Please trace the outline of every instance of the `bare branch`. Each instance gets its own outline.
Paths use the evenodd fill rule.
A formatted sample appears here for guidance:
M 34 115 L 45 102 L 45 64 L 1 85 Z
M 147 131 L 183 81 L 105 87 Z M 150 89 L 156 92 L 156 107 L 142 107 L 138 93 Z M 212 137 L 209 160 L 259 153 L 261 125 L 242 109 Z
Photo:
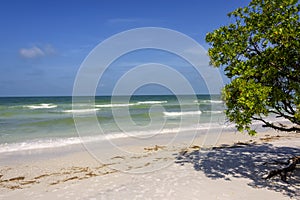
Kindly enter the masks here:
M 295 126 L 289 127 L 288 128 L 283 126 L 284 125 L 278 126 L 273 123 L 271 123 L 267 121 L 260 117 L 261 118 L 253 117 L 251 118 L 254 120 L 255 120 L 263 122 L 265 124 L 262 126 L 267 127 L 269 127 L 274 129 L 276 130 L 288 132 L 300 132 L 300 127 Z

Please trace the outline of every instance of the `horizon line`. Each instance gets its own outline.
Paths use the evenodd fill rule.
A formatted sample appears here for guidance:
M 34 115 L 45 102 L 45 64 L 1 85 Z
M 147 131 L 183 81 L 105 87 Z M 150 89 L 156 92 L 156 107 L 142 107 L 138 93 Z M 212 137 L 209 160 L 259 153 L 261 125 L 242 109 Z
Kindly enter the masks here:
M 183 96 L 200 95 L 221 95 L 221 93 L 215 93 L 211 94 L 207 93 L 200 93 L 198 94 L 144 94 L 126 95 L 108 95 L 110 94 L 103 95 L 87 96 L 89 95 L 74 96 L 74 97 L 105 97 L 118 96 L 122 97 L 123 96 Z M 73 96 L 74 95 L 14 95 L 16 96 L 12 95 L 2 96 L 0 94 L 0 98 L 14 98 L 31 97 L 73 97 Z

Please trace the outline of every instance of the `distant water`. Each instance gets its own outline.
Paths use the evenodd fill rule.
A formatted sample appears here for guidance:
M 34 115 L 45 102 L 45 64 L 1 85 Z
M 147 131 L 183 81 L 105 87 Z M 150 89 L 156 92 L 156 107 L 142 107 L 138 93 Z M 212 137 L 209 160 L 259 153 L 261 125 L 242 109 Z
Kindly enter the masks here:
M 0 98 L 0 153 L 35 149 L 60 147 L 80 143 L 82 139 L 93 141 L 97 139 L 101 139 L 102 135 L 86 127 L 87 133 L 84 138 L 80 138 L 76 130 L 73 118 L 74 114 L 81 117 L 83 121 L 89 122 L 92 117 L 91 113 L 96 113 L 97 119 L 103 130 L 109 138 L 119 138 L 128 136 L 128 134 L 124 135 L 117 124 L 113 114 L 112 109 L 116 109 L 118 111 L 129 110 L 130 116 L 133 122 L 138 126 L 146 126 L 152 120 L 154 125 L 152 130 L 142 131 L 134 126 L 129 127 L 130 136 L 147 134 L 152 132 L 156 132 L 155 125 L 157 118 L 157 126 L 159 126 L 162 120 L 165 120 L 164 129 L 160 130 L 160 133 L 169 133 L 178 131 L 178 125 L 184 116 L 188 123 L 182 124 L 181 130 L 191 130 L 197 127 L 207 128 L 211 123 L 215 126 L 222 124 L 224 105 L 219 96 L 199 95 L 196 100 L 191 100 L 190 96 L 184 96 L 184 101 L 179 102 L 177 96 L 167 96 L 132 96 L 129 102 L 123 101 L 121 96 L 117 102 L 111 102 L 111 97 L 95 97 L 95 107 L 83 104 L 72 108 L 72 97 L 4 97 Z M 126 124 L 129 116 L 125 115 L 123 119 L 126 126 Z M 195 124 L 194 118 L 200 118 L 199 122 Z M 122 124 L 122 117 L 118 117 L 118 122 Z

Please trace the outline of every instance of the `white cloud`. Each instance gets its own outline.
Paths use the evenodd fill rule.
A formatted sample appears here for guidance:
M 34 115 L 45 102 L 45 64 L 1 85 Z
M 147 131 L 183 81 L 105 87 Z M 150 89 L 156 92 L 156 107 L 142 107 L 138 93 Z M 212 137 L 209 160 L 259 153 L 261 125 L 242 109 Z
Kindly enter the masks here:
M 20 55 L 25 58 L 32 58 L 41 57 L 45 55 L 45 53 L 39 48 L 35 46 L 31 48 L 21 48 L 19 51 Z
M 40 47 L 34 46 L 30 48 L 21 48 L 19 51 L 20 56 L 24 57 L 25 58 L 31 59 L 41 57 L 43 57 L 47 55 L 51 55 L 56 53 L 55 49 L 50 45 L 49 44 L 42 47 Z

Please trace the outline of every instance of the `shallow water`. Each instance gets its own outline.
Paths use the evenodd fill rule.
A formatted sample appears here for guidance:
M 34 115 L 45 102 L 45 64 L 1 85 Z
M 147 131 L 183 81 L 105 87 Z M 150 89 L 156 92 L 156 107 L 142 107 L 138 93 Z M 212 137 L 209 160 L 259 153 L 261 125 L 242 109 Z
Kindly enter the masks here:
M 72 97 L 4 97 L 0 98 L 0 153 L 36 149 L 60 147 L 81 143 L 83 141 L 90 141 L 101 140 L 105 138 L 115 139 L 119 138 L 158 134 L 183 132 L 195 129 L 205 129 L 211 127 L 217 127 L 224 124 L 224 105 L 219 96 L 199 95 L 196 98 L 191 96 L 171 96 L 142 96 L 122 97 L 113 98 L 109 97 L 100 97 L 92 98 L 88 100 L 78 101 L 72 105 Z M 78 134 L 74 121 L 74 117 L 76 117 L 77 126 L 83 127 L 85 131 Z M 94 127 L 95 118 L 100 129 Z

